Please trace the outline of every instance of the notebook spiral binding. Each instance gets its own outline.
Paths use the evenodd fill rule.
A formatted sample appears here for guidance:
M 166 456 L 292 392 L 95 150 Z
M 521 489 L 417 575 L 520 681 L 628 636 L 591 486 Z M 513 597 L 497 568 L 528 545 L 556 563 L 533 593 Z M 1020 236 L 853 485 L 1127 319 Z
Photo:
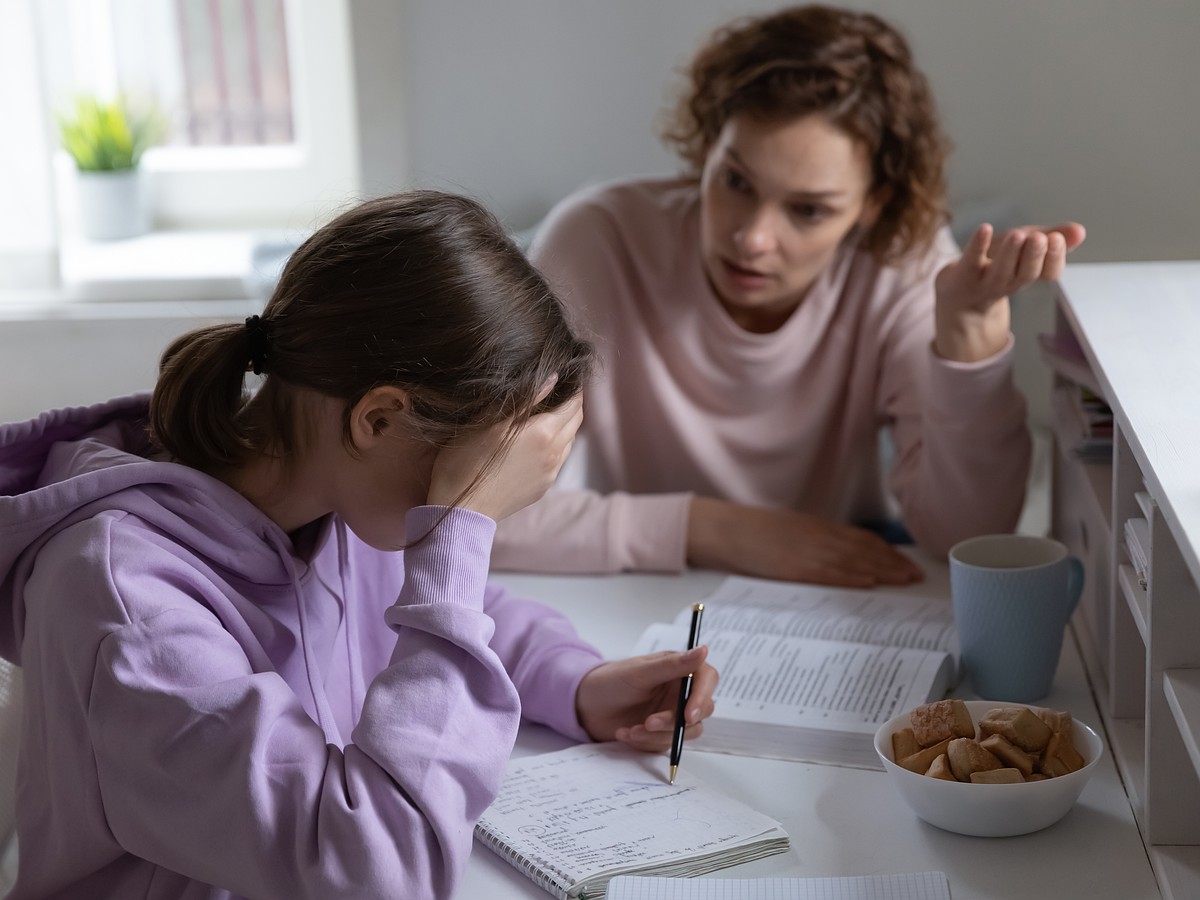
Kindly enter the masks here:
M 574 882 L 568 874 L 543 857 L 524 853 L 518 850 L 514 842 L 508 834 L 481 822 L 476 825 L 476 837 L 493 847 L 507 860 L 512 863 L 543 889 L 564 899 L 568 897 L 568 891 Z

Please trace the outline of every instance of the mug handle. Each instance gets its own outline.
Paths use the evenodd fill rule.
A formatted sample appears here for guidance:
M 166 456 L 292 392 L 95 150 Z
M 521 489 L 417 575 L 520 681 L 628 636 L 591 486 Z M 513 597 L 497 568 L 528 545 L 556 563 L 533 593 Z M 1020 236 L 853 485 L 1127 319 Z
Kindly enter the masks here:
M 1080 599 L 1084 583 L 1084 567 L 1081 561 L 1073 556 L 1068 556 L 1067 561 L 1069 565 L 1068 580 L 1068 589 L 1069 605 L 1067 613 L 1068 617 L 1073 613 Z

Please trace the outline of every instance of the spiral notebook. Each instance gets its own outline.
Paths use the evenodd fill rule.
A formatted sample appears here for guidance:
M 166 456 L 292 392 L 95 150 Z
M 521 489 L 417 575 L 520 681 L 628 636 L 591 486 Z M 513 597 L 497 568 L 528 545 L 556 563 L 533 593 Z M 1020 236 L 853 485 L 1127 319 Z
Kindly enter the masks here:
M 499 795 L 476 826 L 475 837 L 557 898 L 587 900 L 604 897 L 608 881 L 617 875 L 693 876 L 788 850 L 788 837 L 778 822 L 701 782 L 682 767 L 674 785 L 668 784 L 664 758 L 635 752 L 616 744 L 584 744 L 553 753 L 512 760 Z

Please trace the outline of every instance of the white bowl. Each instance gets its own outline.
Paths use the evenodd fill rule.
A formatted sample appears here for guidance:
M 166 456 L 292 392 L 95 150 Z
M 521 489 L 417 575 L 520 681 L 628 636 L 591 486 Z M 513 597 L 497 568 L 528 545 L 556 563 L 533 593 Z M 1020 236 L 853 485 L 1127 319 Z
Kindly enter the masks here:
M 896 764 L 892 759 L 891 734 L 911 726 L 908 711 L 881 725 L 875 734 L 874 745 L 890 780 L 918 817 L 937 827 L 960 834 L 989 837 L 1010 836 L 1038 831 L 1057 822 L 1072 808 L 1103 754 L 1103 743 L 1094 728 L 1074 720 L 1073 743 L 1086 762 L 1083 768 L 1075 772 L 1039 781 L 1014 784 L 977 784 L 943 780 L 912 772 Z M 995 708 L 1029 706 L 1025 704 L 985 700 L 965 702 L 975 725 L 987 711 Z

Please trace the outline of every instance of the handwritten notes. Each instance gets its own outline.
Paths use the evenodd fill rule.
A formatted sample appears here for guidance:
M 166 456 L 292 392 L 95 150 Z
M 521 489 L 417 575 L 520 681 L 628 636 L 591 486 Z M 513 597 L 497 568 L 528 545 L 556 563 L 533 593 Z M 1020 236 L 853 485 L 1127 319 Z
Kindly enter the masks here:
M 563 896 L 594 896 L 613 875 L 623 872 L 698 874 L 787 849 L 787 837 L 776 821 L 705 785 L 683 769 L 673 786 L 667 783 L 661 757 L 635 753 L 614 744 L 580 745 L 557 753 L 514 760 L 500 793 L 477 827 L 476 836 L 553 893 Z

